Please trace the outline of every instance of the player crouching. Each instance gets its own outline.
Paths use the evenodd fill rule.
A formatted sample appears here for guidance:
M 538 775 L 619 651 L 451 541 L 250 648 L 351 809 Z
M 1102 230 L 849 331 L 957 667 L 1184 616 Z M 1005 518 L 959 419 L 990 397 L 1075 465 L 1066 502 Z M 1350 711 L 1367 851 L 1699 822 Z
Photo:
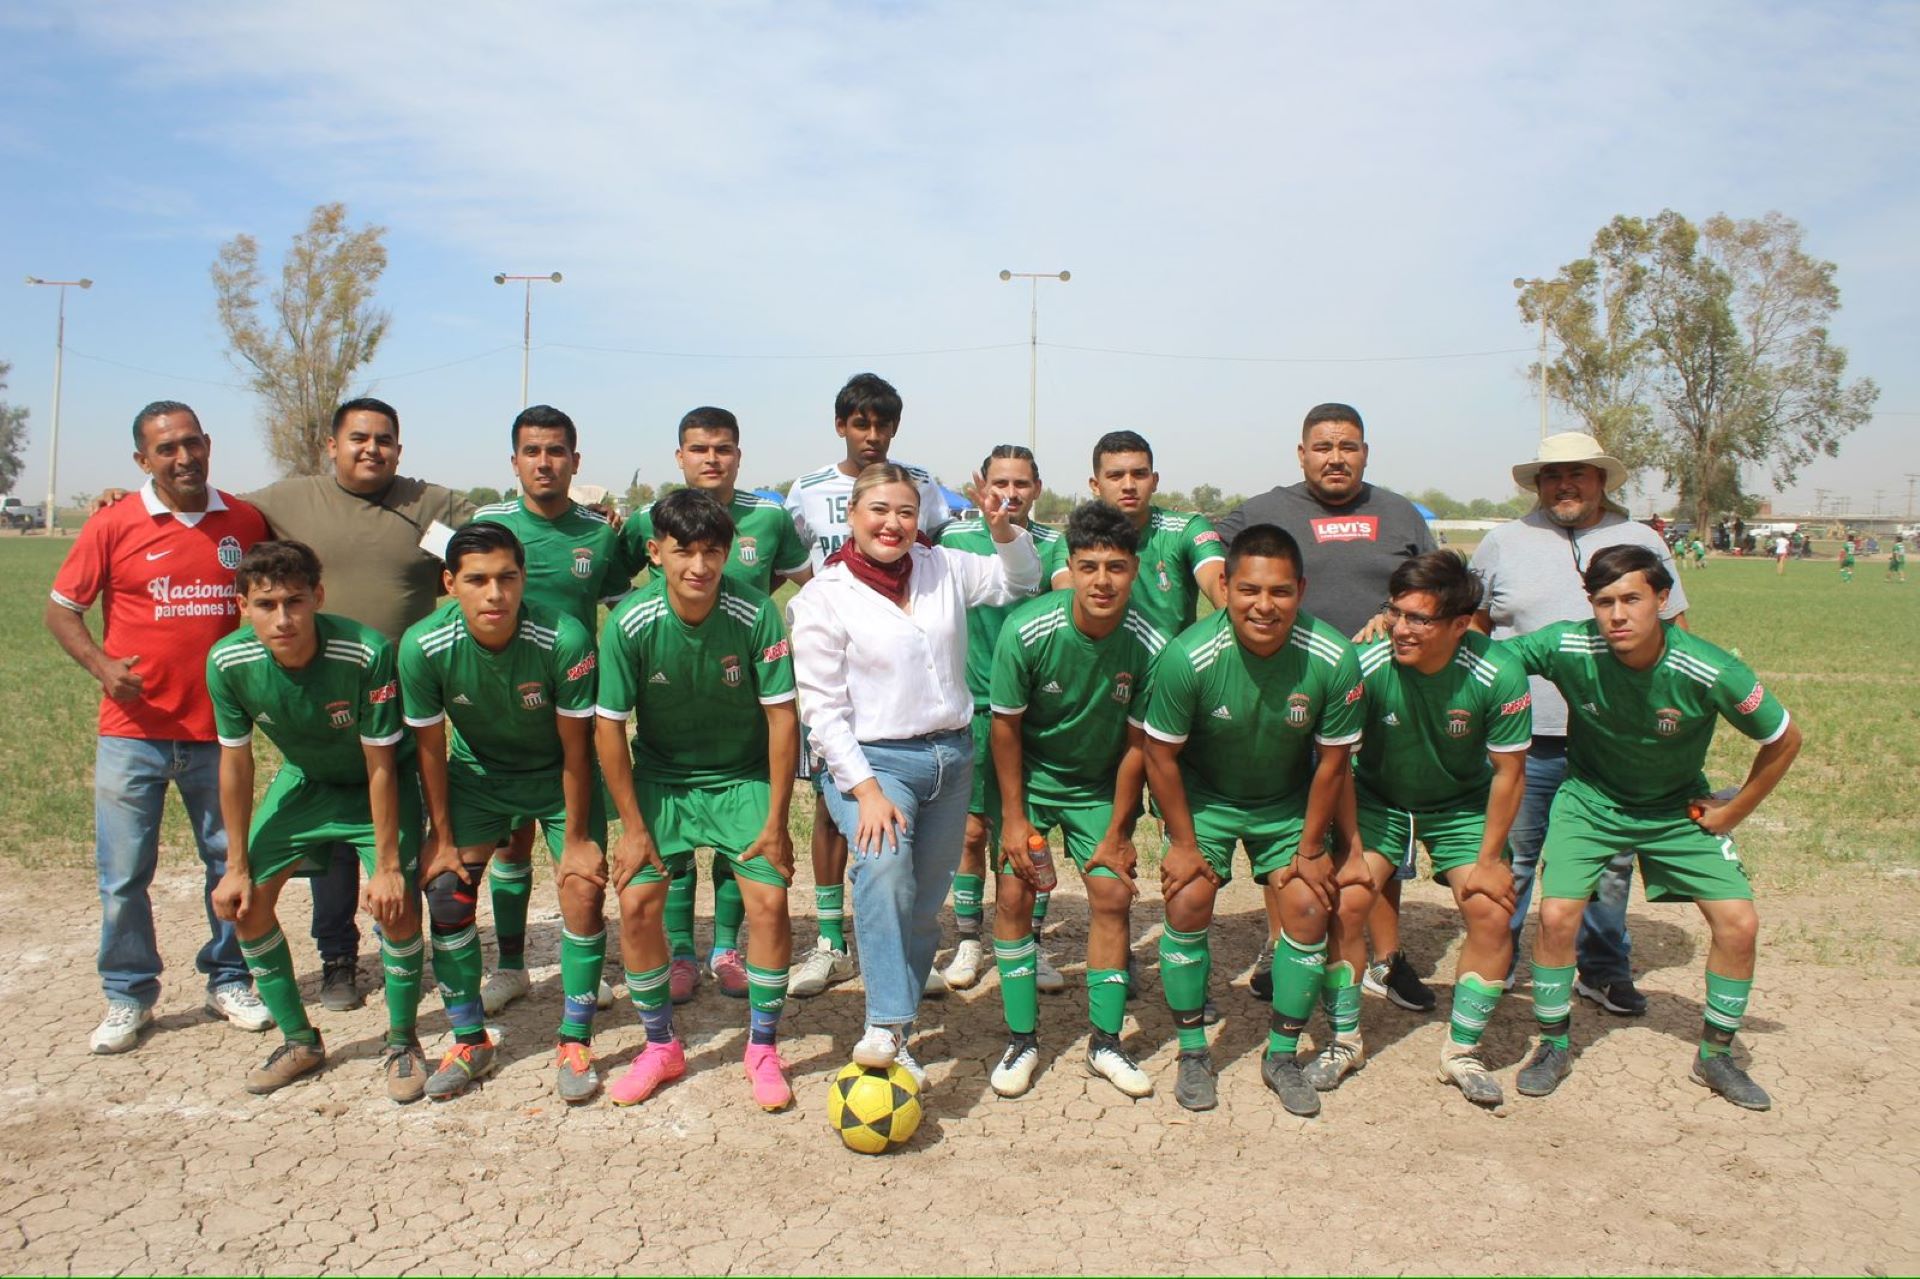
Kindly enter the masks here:
M 1692 900 L 1711 928 L 1703 1028 L 1691 1078 L 1741 1107 L 1768 1110 L 1771 1098 L 1733 1060 L 1730 1052 L 1750 1000 L 1759 922 L 1750 886 L 1730 834 L 1782 780 L 1801 746 L 1799 729 L 1743 661 L 1659 617 L 1673 581 L 1651 550 L 1621 545 L 1597 552 L 1583 574 L 1595 619 L 1555 624 L 1505 643 L 1529 671 L 1556 684 L 1570 705 L 1569 776 L 1554 800 L 1543 853 L 1541 923 L 1531 972 L 1541 1041 L 1516 1081 L 1522 1095 L 1547 1096 L 1573 1069 L 1568 1039 L 1575 940 L 1584 907 L 1602 870 L 1617 853 L 1637 851 L 1648 901 Z M 1722 718 L 1761 744 L 1745 781 L 1729 800 L 1714 799 L 1702 769 L 1716 724 Z
M 727 510 L 701 490 L 675 491 L 652 508 L 652 581 L 617 606 L 602 627 L 596 744 L 609 792 L 624 829 L 613 850 L 612 884 L 619 897 L 627 987 L 645 1029 L 646 1046 L 608 1091 L 615 1104 L 634 1105 L 686 1072 L 684 1048 L 673 1029 L 664 911 L 671 878 L 682 876 L 697 847 L 708 846 L 729 864 L 742 893 L 749 930 L 745 966 L 751 1020 L 744 1064 L 756 1103 L 773 1112 L 792 1104 L 792 1091 L 775 1040 L 787 993 L 791 946 L 787 891 L 794 869 L 788 818 L 799 744 L 792 663 L 783 624 L 769 596 L 723 576 L 735 532 Z M 629 754 L 628 720 L 636 729 Z
M 1532 732 L 1528 681 L 1519 661 L 1467 625 L 1480 603 L 1481 586 L 1459 556 L 1438 550 L 1402 562 L 1389 577 L 1388 635 L 1360 650 L 1365 736 L 1356 761 L 1354 786 L 1361 857 L 1349 857 L 1339 872 L 1343 895 L 1332 931 L 1333 956 L 1322 998 L 1335 1034 L 1303 1073 L 1317 1090 L 1330 1090 L 1366 1060 L 1359 1026 L 1361 999 L 1355 977 L 1366 960 L 1364 926 L 1370 904 L 1415 841 L 1426 846 L 1437 879 L 1451 890 L 1467 935 L 1458 962 L 1450 1027 L 1441 1052 L 1440 1077 L 1481 1105 L 1501 1105 L 1503 1091 L 1478 1054 L 1478 1043 L 1501 997 L 1512 945 L 1509 929 L 1516 894 L 1505 854 L 1506 837 L 1525 791 L 1524 763 Z
M 319 612 L 324 602 L 320 561 L 302 542 L 266 542 L 253 545 L 235 570 L 235 589 L 245 626 L 218 642 L 209 653 L 207 675 L 221 748 L 221 809 L 229 836 L 228 866 L 211 899 L 217 916 L 232 921 L 259 993 L 286 1040 L 246 1079 L 249 1092 L 268 1094 L 321 1067 L 325 1056 L 321 1038 L 305 1016 L 289 950 L 274 909 L 289 877 L 320 871 L 336 842 L 354 846 L 367 877 L 361 900 L 379 926 L 389 1024 L 383 1062 L 388 1096 L 400 1103 L 418 1100 L 426 1083 L 426 1062 L 414 1031 L 424 963 L 415 877 L 421 841 L 421 807 L 410 742 L 402 725 L 393 646 L 378 632 L 346 618 Z M 285 760 L 255 810 L 252 737 L 258 725 Z

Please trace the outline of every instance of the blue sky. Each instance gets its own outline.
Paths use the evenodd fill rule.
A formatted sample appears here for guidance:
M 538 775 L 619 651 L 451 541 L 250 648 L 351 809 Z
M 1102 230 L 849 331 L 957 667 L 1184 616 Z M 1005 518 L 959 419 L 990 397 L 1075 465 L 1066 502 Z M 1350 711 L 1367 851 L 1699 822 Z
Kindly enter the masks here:
M 14 362 L 8 397 L 35 410 L 26 494 L 43 492 L 55 298 L 22 276 L 91 275 L 97 287 L 70 298 L 61 495 L 128 479 L 131 411 L 161 395 L 193 402 L 216 437 L 215 481 L 242 490 L 270 479 L 251 400 L 222 351 L 206 270 L 223 238 L 246 230 L 273 255 L 322 200 L 389 228 L 391 335 L 366 380 L 402 410 L 407 471 L 459 486 L 506 483 L 506 426 L 518 406 L 520 295 L 492 273 L 564 271 L 566 283 L 536 288 L 532 398 L 566 407 L 582 425 L 586 479 L 670 478 L 673 423 L 688 406 L 718 402 L 742 417 L 750 482 L 784 479 L 837 457 L 830 400 L 847 375 L 871 367 L 899 385 L 908 407 L 897 454 L 958 481 L 992 443 L 1026 437 L 1027 288 L 998 281 L 999 269 L 1073 271 L 1041 296 L 1040 462 L 1052 487 L 1082 484 L 1092 439 L 1123 426 L 1156 441 L 1165 484 L 1250 492 L 1298 477 L 1291 448 L 1307 406 L 1344 399 L 1366 414 L 1380 483 L 1504 497 L 1509 464 L 1530 455 L 1538 425 L 1511 278 L 1552 272 L 1615 213 L 1786 213 L 1806 225 L 1811 250 L 1838 263 L 1844 302 L 1834 336 L 1882 387 L 1881 416 L 1800 481 L 1904 510 L 1907 472 L 1919 472 L 1920 210 L 1920 7 L 1896 5 L 1339 6 L 1100 4 L 323 5 L 147 4 L 53 6 L 0 2 L 0 358 Z

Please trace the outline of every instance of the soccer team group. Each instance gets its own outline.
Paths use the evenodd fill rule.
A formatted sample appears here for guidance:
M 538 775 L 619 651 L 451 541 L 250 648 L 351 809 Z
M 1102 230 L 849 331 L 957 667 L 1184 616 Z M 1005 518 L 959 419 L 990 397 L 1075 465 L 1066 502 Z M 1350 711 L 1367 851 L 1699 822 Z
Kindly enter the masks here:
M 1009 1035 L 989 1078 L 1003 1097 L 1028 1092 L 1039 1065 L 1039 991 L 1062 983 L 1035 939 L 1055 877 L 1048 835 L 1083 877 L 1088 903 L 1086 1068 L 1132 1098 L 1155 1088 L 1124 1042 L 1140 821 L 1162 824 L 1160 977 L 1178 1037 L 1175 1098 L 1191 1110 L 1217 1104 L 1208 1044 L 1211 915 L 1240 848 L 1265 895 L 1272 944 L 1255 981 L 1272 1005 L 1261 1075 L 1289 1113 L 1308 1115 L 1366 1060 L 1360 1028 L 1369 918 L 1419 846 L 1456 901 L 1465 932 L 1438 1075 L 1481 1106 L 1505 1101 L 1478 1044 L 1513 978 L 1516 887 L 1507 852 L 1533 733 L 1529 676 L 1550 682 L 1569 703 L 1569 777 L 1552 802 L 1530 979 L 1540 1040 L 1515 1080 L 1522 1095 L 1546 1096 L 1569 1074 L 1575 935 L 1600 875 L 1621 853 L 1637 853 L 1649 899 L 1695 901 L 1713 932 L 1694 1079 L 1748 1109 L 1771 1103 L 1731 1053 L 1752 986 L 1758 915 L 1731 834 L 1788 771 L 1800 739 L 1786 712 L 1738 658 L 1661 617 L 1674 581 L 1659 554 L 1628 543 L 1573 559 L 1592 614 L 1496 642 L 1474 626 L 1487 608 L 1481 581 L 1455 553 L 1434 549 L 1400 558 L 1354 637 L 1317 618 L 1301 542 L 1276 524 L 1249 522 L 1224 539 L 1204 516 L 1156 508 L 1152 448 L 1134 432 L 1111 432 L 1094 447 L 1089 499 L 1057 531 L 1028 519 L 1042 482 L 1027 448 L 996 446 L 974 479 L 975 511 L 955 518 L 927 472 L 887 467 L 902 401 L 883 380 L 865 373 L 843 387 L 834 414 L 845 457 L 796 481 L 784 506 L 738 486 L 742 433 L 730 412 L 696 408 L 679 423 L 676 457 L 689 484 L 619 523 L 568 497 L 579 455 L 575 423 L 546 405 L 527 409 L 511 425 L 518 496 L 480 511 L 439 546 L 446 598 L 398 641 L 326 608 L 326 567 L 303 542 L 209 534 L 197 514 L 242 505 L 207 485 L 206 436 L 190 408 L 162 401 L 133 424 L 147 521 L 166 538 L 175 581 L 200 570 L 206 600 L 152 599 L 214 627 L 203 670 L 216 724 L 227 858 L 209 905 L 234 928 L 256 991 L 285 1040 L 246 1077 L 249 1090 L 270 1093 L 324 1066 L 275 909 L 284 885 L 343 842 L 357 850 L 379 939 L 389 1030 L 381 1077 L 394 1101 L 452 1100 L 496 1067 L 485 1016 L 529 989 L 523 964 L 486 975 L 476 918 L 482 884 L 524 921 L 528 871 L 509 851 L 538 825 L 551 856 L 562 921 L 555 1088 L 571 1104 L 603 1092 L 591 1042 L 597 1012 L 608 1005 L 606 905 L 617 902 L 620 963 L 647 1045 L 604 1090 L 617 1105 L 641 1103 L 687 1071 L 672 1008 L 694 994 L 691 880 L 696 849 L 711 849 L 716 911 L 712 977 L 747 1004 L 745 1073 L 756 1104 L 777 1111 L 794 1099 L 776 1041 L 783 1004 L 854 975 L 845 908 L 846 837 L 819 808 L 813 853 L 818 942 L 793 966 L 789 809 L 797 780 L 833 787 L 806 744 L 813 720 L 774 589 L 836 571 L 866 501 L 947 557 L 1003 554 L 1009 519 L 1041 564 L 1040 591 L 1024 602 L 970 609 L 957 650 L 974 704 L 972 796 L 953 900 L 962 939 L 946 980 L 970 986 L 984 969 L 982 886 L 995 884 L 991 946 Z M 94 517 L 55 584 L 55 603 L 80 612 L 100 593 L 104 517 Z M 1745 784 L 1715 798 L 1702 766 L 1720 718 L 1760 744 Z M 428 951 L 452 1036 L 432 1065 L 415 1031 Z M 1309 414 L 1301 448 L 1363 440 L 1357 412 Z M 368 399 L 341 406 L 334 429 L 399 433 L 392 410 Z M 256 804 L 254 734 L 268 738 L 285 760 Z M 1328 1022 L 1311 1057 L 1298 1044 L 1317 1008 Z

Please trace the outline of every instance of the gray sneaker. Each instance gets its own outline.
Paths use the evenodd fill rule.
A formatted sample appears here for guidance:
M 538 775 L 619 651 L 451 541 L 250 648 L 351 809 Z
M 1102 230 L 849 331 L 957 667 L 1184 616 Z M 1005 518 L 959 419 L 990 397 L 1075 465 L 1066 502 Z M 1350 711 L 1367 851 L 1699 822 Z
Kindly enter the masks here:
M 1208 1053 L 1203 1050 L 1195 1052 L 1183 1052 L 1178 1056 L 1175 1095 L 1176 1102 L 1188 1111 L 1204 1111 L 1213 1109 L 1217 1104 L 1217 1089 L 1215 1075 Z
M 1699 1057 L 1697 1053 L 1689 1076 L 1693 1081 L 1708 1088 L 1736 1106 L 1755 1111 L 1768 1111 L 1771 1106 L 1770 1095 L 1728 1056 Z
M 1347 1075 L 1362 1070 L 1366 1060 L 1363 1041 L 1357 1034 L 1351 1037 L 1334 1036 L 1302 1069 L 1302 1076 L 1313 1089 L 1319 1092 L 1333 1091 Z
M 1524 1096 L 1543 1097 L 1551 1094 L 1572 1071 L 1572 1058 L 1568 1049 L 1558 1047 L 1543 1039 L 1539 1043 L 1532 1057 L 1521 1067 L 1516 1078 L 1517 1089 Z
M 1284 1108 L 1291 1114 L 1302 1117 L 1313 1117 L 1320 1112 L 1321 1106 L 1317 1091 L 1305 1078 L 1297 1059 L 1289 1053 L 1272 1053 L 1264 1057 L 1261 1069 L 1262 1080 L 1278 1096 Z
M 430 1100 L 443 1101 L 460 1095 L 472 1083 L 491 1073 L 495 1065 L 496 1051 L 492 1043 L 470 1044 L 455 1042 L 443 1056 L 439 1066 L 426 1082 L 425 1093 Z
M 601 1080 L 593 1064 L 590 1045 L 574 1040 L 562 1040 L 558 1043 L 556 1051 L 557 1091 L 562 1100 L 570 1104 L 580 1104 L 590 1100 L 599 1092 Z
M 323 961 L 322 1005 L 331 1011 L 343 1012 L 356 1010 L 363 1006 L 365 1000 L 357 985 L 357 958 L 350 956 L 345 956 Z

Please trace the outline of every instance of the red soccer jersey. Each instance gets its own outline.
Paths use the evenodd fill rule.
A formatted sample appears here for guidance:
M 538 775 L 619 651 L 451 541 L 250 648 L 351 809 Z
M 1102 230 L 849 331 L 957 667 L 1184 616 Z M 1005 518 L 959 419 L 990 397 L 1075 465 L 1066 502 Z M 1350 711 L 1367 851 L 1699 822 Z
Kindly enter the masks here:
M 246 549 L 269 536 L 266 520 L 253 506 L 213 489 L 205 513 L 177 515 L 162 505 L 150 483 L 91 518 L 83 527 L 53 583 L 52 598 L 58 604 L 82 613 L 104 596 L 102 648 L 110 658 L 140 657 L 134 669 L 143 681 L 143 694 L 135 701 L 100 700 L 99 734 L 153 740 L 213 741 L 216 734 L 204 667 L 212 644 L 234 629 L 238 618 L 233 573 Z

